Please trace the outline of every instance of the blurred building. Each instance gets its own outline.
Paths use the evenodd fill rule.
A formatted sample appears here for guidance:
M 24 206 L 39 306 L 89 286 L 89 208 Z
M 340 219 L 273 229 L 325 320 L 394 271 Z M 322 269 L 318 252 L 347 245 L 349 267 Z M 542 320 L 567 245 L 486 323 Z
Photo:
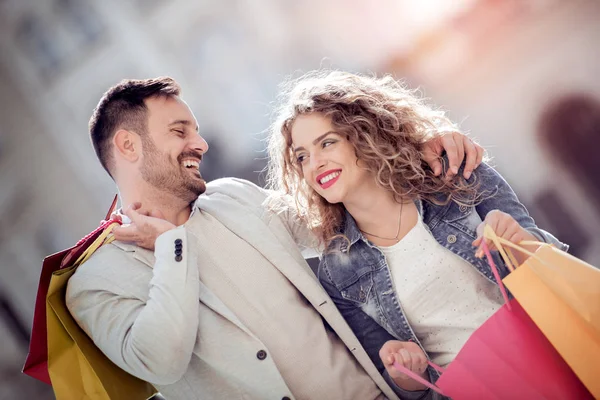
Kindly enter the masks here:
M 464 0 L 458 3 L 441 0 L 363 2 L 355 0 L 281 2 L 240 0 L 201 2 L 179 0 L 168 2 L 133 0 L 94 2 L 90 0 L 52 0 L 42 3 L 31 0 L 4 0 L 0 2 L 0 219 L 5 222 L 0 226 L 0 340 L 8 344 L 0 348 L 0 399 L 52 397 L 47 388 L 18 373 L 25 355 L 42 257 L 69 246 L 97 225 L 115 193 L 114 185 L 98 164 L 87 136 L 87 121 L 104 90 L 122 79 L 169 75 L 178 80 L 211 148 L 202 167 L 206 178 L 235 175 L 259 182 L 259 171 L 264 167 L 263 134 L 269 123 L 270 104 L 275 100 L 278 82 L 288 75 L 324 66 L 360 71 L 390 72 L 419 87 L 488 149 L 495 165 L 509 181 L 539 223 L 573 245 L 574 254 L 600 266 L 600 209 L 596 149 L 599 143 L 598 102 L 600 96 L 599 3 L 592 0 Z
M 412 49 L 393 58 L 382 69 L 408 76 L 410 82 L 425 88 L 425 94 L 449 111 L 454 120 L 461 122 L 461 127 L 480 141 L 493 157 L 492 164 L 499 169 L 526 205 L 538 223 L 571 245 L 571 253 L 596 265 L 600 264 L 600 201 L 599 158 L 595 153 L 600 143 L 600 81 L 596 78 L 600 73 L 600 54 L 596 50 L 600 36 L 600 3 L 593 1 L 550 1 L 488 0 L 479 2 L 446 24 L 422 36 Z

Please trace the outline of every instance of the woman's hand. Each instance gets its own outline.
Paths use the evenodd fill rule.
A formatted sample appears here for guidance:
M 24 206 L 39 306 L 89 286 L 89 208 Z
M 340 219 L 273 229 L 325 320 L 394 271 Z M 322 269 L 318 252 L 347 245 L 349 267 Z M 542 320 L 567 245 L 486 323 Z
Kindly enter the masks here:
M 139 246 L 150 250 L 154 250 L 155 242 L 158 236 L 167 231 L 177 227 L 165 219 L 162 212 L 153 210 L 145 212 L 141 210 L 141 203 L 133 203 L 125 210 L 124 214 L 131 220 L 131 224 L 125 224 L 114 228 L 113 232 L 115 239 L 121 241 L 132 242 Z
M 427 380 L 428 380 L 428 375 L 426 371 L 428 365 L 428 361 L 426 356 L 420 347 L 415 342 L 406 342 L 395 340 L 390 340 L 385 343 L 379 351 L 379 355 L 387 371 L 390 376 L 398 386 L 406 390 L 412 391 L 419 390 L 425 390 L 426 387 L 396 369 L 393 365 L 394 361 Z
M 484 240 L 490 250 L 497 250 L 493 242 L 489 239 L 484 239 L 483 235 L 485 225 L 489 225 L 497 236 L 505 239 L 513 243 L 518 244 L 523 240 L 538 241 L 536 237 L 521 226 L 511 215 L 498 210 L 492 210 L 487 214 L 485 219 L 477 228 L 478 238 L 471 244 L 478 248 L 475 254 L 478 258 L 484 257 L 484 253 L 481 245 Z M 512 252 L 519 263 L 524 262 L 528 257 L 520 252 L 516 251 Z M 535 252 L 538 246 L 527 246 L 526 249 Z

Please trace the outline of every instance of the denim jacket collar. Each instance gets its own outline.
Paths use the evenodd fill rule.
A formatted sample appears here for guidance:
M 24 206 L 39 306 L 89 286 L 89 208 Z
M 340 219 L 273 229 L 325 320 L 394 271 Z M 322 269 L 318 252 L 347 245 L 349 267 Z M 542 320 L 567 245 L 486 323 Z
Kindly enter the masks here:
M 350 246 L 354 245 L 359 239 L 363 238 L 362 234 L 357 225 L 354 219 L 347 210 L 345 210 L 344 221 L 343 226 L 339 233 L 340 233 L 346 236 L 350 242 Z M 343 247 L 347 244 L 346 243 L 342 243 L 341 250 L 343 251 L 347 250 Z

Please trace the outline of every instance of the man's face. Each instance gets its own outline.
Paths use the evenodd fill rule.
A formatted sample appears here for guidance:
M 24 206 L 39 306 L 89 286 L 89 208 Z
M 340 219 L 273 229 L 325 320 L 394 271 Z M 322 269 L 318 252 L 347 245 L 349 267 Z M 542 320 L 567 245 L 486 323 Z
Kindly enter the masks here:
M 200 163 L 203 155 L 208 149 L 208 143 L 199 135 L 197 121 L 187 104 L 177 97 L 154 97 L 146 100 L 146 104 L 148 109 L 147 132 L 141 135 L 143 155 L 140 171 L 144 180 L 151 185 L 160 190 L 174 194 L 187 202 L 192 202 L 206 190 L 205 182 L 202 178 L 199 169 Z

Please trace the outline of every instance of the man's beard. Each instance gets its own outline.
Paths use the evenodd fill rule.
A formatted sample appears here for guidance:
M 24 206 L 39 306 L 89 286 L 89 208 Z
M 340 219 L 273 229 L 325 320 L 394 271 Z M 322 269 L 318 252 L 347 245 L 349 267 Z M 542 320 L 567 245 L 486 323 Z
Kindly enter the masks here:
M 199 195 L 205 192 L 206 188 L 205 181 L 199 177 L 192 177 L 189 172 L 185 171 L 182 165 L 181 160 L 188 157 L 201 159 L 202 155 L 197 152 L 185 152 L 179 155 L 176 166 L 170 160 L 168 154 L 161 152 L 155 145 L 152 139 L 148 137 L 144 137 L 142 141 L 142 146 L 144 154 L 143 162 L 140 171 L 143 179 L 152 186 L 162 191 L 172 194 L 189 203 L 195 201 Z

